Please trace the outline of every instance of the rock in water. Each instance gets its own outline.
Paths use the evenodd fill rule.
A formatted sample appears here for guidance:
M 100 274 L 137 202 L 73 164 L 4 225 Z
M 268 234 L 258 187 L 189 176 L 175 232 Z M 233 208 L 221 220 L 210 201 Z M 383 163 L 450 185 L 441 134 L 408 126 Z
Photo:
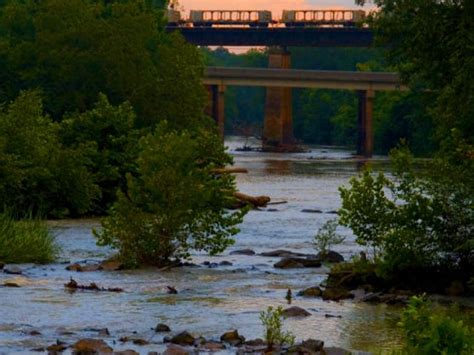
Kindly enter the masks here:
M 296 306 L 294 306 L 283 310 L 282 315 L 285 317 L 306 317 L 311 315 L 311 313 L 310 313 L 304 309 Z
M 187 345 L 189 346 L 194 345 L 196 338 L 194 338 L 191 334 L 186 331 L 183 332 L 178 334 L 171 338 L 171 343 L 181 345 Z
M 165 324 L 160 324 L 162 323 L 158 324 L 157 325 L 155 328 L 155 332 L 169 332 L 171 331 L 170 327 Z
M 96 354 L 103 354 L 112 353 L 113 349 L 108 346 L 106 342 L 102 340 L 92 339 L 83 339 L 76 342 L 73 346 L 73 354 L 77 355 Z
M 230 255 L 245 255 L 250 256 L 255 255 L 255 252 L 253 250 L 249 249 L 243 249 L 241 250 L 237 250 L 230 252 Z
M 175 345 L 169 345 L 168 347 L 163 354 L 164 355 L 189 355 L 190 353 L 190 352 L 183 348 L 179 346 Z
M 289 353 L 304 354 L 315 354 L 323 350 L 324 344 L 324 342 L 319 340 L 311 339 L 309 339 L 299 344 L 297 344 L 289 348 L 288 351 Z
M 290 257 L 303 257 L 307 256 L 307 254 L 299 253 L 287 250 L 279 249 L 277 250 L 270 251 L 268 252 L 264 252 L 260 254 L 261 256 L 270 257 L 283 257 L 281 258 Z
M 239 334 L 237 330 L 233 330 L 225 333 L 221 336 L 220 340 L 227 343 L 231 344 L 233 346 L 238 346 L 244 343 L 245 342 L 245 338 Z
M 328 252 L 324 253 L 318 253 L 316 257 L 318 259 L 326 262 L 333 263 L 339 263 L 344 261 L 344 257 L 341 254 L 334 251 L 329 250 Z
M 347 290 L 346 289 L 338 288 L 328 288 L 323 291 L 323 292 L 322 296 L 323 300 L 329 300 L 338 301 L 344 299 L 350 299 L 354 298 L 354 295 Z
M 321 297 L 322 295 L 322 291 L 319 287 L 315 286 L 317 287 L 311 287 L 301 291 L 297 294 L 298 296 L 309 297 Z
M 4 268 L 5 264 L 4 263 L 0 261 L 0 270 L 2 270 Z
M 287 257 L 274 264 L 274 267 L 277 268 L 287 269 L 290 268 L 314 268 L 321 267 L 322 264 L 319 260 L 315 259 L 296 258 L 292 257 Z

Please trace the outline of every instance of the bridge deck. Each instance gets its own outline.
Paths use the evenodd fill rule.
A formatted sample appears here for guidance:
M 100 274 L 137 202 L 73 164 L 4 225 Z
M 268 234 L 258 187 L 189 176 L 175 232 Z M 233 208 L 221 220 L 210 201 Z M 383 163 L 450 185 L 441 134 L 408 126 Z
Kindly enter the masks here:
M 337 89 L 360 90 L 397 90 L 404 91 L 409 89 L 401 83 L 398 74 L 394 73 L 378 72 L 364 72 L 330 71 L 302 70 L 288 69 L 246 68 L 214 67 L 207 67 L 205 73 L 204 84 L 211 85 L 236 86 L 290 87 L 297 88 L 320 88 Z
M 371 29 L 367 28 L 344 28 L 338 27 L 313 28 L 309 27 L 293 28 L 278 27 L 264 28 L 208 27 L 167 27 L 168 32 L 179 31 L 186 39 L 190 43 L 203 46 L 285 46 L 320 47 L 370 47 L 373 42 L 373 33 Z

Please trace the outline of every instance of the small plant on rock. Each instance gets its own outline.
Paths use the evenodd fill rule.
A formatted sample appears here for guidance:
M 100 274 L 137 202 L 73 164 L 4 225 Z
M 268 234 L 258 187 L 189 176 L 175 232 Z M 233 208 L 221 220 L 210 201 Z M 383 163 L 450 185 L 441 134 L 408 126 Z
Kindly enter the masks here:
M 265 338 L 269 350 L 272 350 L 275 345 L 293 345 L 295 341 L 295 336 L 290 332 L 284 332 L 282 328 L 283 324 L 282 322 L 283 318 L 282 314 L 284 309 L 280 306 L 275 309 L 271 306 L 269 306 L 266 311 L 262 311 L 260 314 L 260 319 L 262 324 L 265 328 Z
M 321 256 L 327 255 L 330 249 L 333 245 L 341 244 L 345 239 L 344 237 L 336 233 L 336 228 L 337 230 L 338 223 L 337 219 L 331 219 L 324 224 L 318 231 L 314 238 L 313 243 L 315 249 L 319 252 Z

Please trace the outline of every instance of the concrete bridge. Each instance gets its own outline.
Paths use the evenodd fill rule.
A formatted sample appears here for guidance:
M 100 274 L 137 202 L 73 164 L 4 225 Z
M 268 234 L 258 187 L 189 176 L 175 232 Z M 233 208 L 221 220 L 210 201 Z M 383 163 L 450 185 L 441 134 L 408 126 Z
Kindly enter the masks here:
M 282 27 L 260 28 L 255 28 L 241 27 L 237 28 L 225 27 L 171 27 L 166 28 L 169 32 L 176 31 L 180 32 L 189 43 L 202 46 L 264 46 L 271 47 L 275 46 L 286 47 L 294 47 L 298 46 L 309 47 L 370 47 L 373 42 L 373 31 L 369 28 L 364 28 L 350 27 L 346 28 L 336 27 L 300 27 L 288 28 Z
M 367 157 L 371 157 L 373 153 L 373 109 L 375 92 L 392 90 L 403 91 L 409 89 L 401 83 L 397 73 L 356 72 L 299 70 L 289 69 L 289 54 L 270 52 L 270 69 L 258 68 L 234 68 L 208 67 L 205 72 L 204 83 L 209 89 L 211 98 L 210 113 L 216 121 L 223 136 L 224 132 L 224 94 L 227 86 L 258 86 L 267 87 L 263 139 L 265 148 L 280 150 L 294 144 L 292 115 L 292 101 L 291 88 L 310 88 L 352 90 L 358 91 L 359 100 L 358 121 L 358 139 L 357 154 Z

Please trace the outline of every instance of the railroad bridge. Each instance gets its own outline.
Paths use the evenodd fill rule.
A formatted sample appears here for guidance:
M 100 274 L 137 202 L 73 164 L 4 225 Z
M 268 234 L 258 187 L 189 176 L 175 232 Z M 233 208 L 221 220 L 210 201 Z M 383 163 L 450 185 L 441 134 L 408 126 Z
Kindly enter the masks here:
M 281 21 L 268 20 L 268 14 L 259 14 L 266 17 L 265 23 L 249 22 L 248 26 L 220 26 L 222 21 L 236 22 L 231 13 L 227 21 L 222 11 L 211 11 L 211 16 L 206 23 L 192 23 L 195 17 L 192 13 L 187 25 L 179 25 L 179 21 L 168 27 L 168 31 L 178 31 L 192 44 L 203 46 L 263 46 L 270 47 L 268 69 L 246 68 L 206 68 L 204 83 L 208 88 L 210 95 L 209 111 L 219 126 L 222 137 L 224 132 L 224 94 L 227 86 L 262 86 L 267 88 L 266 96 L 263 141 L 265 147 L 277 150 L 294 145 L 292 109 L 292 88 L 317 88 L 354 90 L 358 92 L 359 99 L 358 120 L 358 139 L 357 154 L 370 158 L 373 153 L 373 132 L 372 123 L 375 92 L 381 90 L 407 90 L 395 73 L 373 73 L 301 70 L 291 70 L 291 55 L 286 47 L 371 47 L 373 42 L 373 33 L 370 28 L 354 26 L 354 17 L 359 11 L 338 11 L 352 13 L 345 24 L 344 16 L 337 20 L 335 10 L 314 11 L 289 11 L 296 13 L 290 23 L 284 21 L 290 14 L 284 12 Z M 219 13 L 217 26 L 212 25 L 212 13 Z M 332 14 L 328 23 L 326 12 Z M 306 13 L 310 12 L 312 18 L 308 20 Z M 200 18 L 206 14 L 201 10 Z M 298 13 L 303 13 L 302 17 L 298 18 Z M 317 13 L 323 13 L 322 17 L 318 17 Z M 329 25 L 334 20 L 334 26 Z

